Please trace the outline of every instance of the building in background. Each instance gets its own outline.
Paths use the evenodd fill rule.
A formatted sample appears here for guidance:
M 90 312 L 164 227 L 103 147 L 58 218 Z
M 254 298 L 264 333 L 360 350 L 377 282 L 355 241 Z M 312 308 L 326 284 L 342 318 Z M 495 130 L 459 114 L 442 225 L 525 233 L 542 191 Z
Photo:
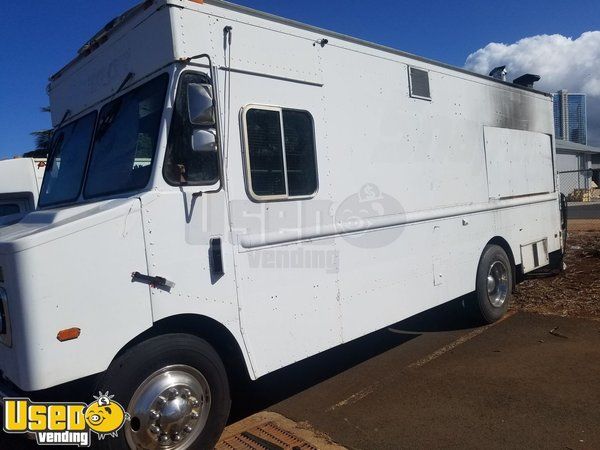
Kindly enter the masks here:
M 560 186 L 560 191 L 564 194 L 568 196 L 572 195 L 576 190 L 585 190 L 595 188 L 600 186 L 600 148 L 580 144 L 558 139 L 556 142 L 556 168 L 559 174 Z
M 557 139 L 573 142 L 587 146 L 587 121 L 586 98 L 586 94 L 569 93 L 565 90 L 562 90 L 557 93 L 553 94 L 554 108 L 555 134 Z

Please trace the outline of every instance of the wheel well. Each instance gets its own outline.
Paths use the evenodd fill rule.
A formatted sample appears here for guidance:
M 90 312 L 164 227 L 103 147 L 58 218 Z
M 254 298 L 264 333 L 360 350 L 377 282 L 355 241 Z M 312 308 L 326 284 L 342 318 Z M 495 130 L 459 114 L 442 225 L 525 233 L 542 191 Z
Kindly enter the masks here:
M 497 236 L 489 241 L 487 245 L 496 245 L 501 247 L 505 251 L 509 258 L 512 266 L 513 276 L 513 289 L 516 284 L 520 283 L 522 280 L 521 270 L 517 270 L 517 267 L 512 249 L 506 240 L 501 237 Z
M 245 381 L 249 379 L 249 372 L 242 351 L 235 338 L 225 326 L 211 318 L 205 316 L 190 314 L 184 314 L 170 317 L 157 322 L 149 329 L 132 340 L 120 350 L 115 359 L 136 345 L 151 338 L 172 333 L 183 333 L 193 335 L 205 340 L 214 348 L 221 358 L 224 364 L 231 384 L 240 381 Z

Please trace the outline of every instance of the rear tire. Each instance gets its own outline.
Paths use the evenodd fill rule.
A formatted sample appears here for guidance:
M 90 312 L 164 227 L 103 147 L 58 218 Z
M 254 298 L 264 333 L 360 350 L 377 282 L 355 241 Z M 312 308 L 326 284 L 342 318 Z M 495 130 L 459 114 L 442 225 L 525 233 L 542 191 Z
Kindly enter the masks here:
M 169 449 L 178 450 L 213 450 L 227 422 L 231 404 L 228 380 L 224 366 L 218 354 L 205 340 L 186 334 L 170 334 L 153 338 L 134 346 L 115 360 L 97 384 L 96 391 L 110 392 L 116 402 L 121 403 L 132 419 L 120 430 L 117 438 L 109 437 L 97 441 L 94 447 L 109 450 L 123 450 L 136 447 L 152 449 L 162 448 L 158 440 L 162 438 Z
M 495 245 L 488 245 L 484 250 L 480 260 L 477 272 L 476 285 L 476 291 L 473 300 L 472 311 L 476 319 L 481 322 L 486 324 L 490 324 L 499 320 L 507 313 L 509 304 L 512 294 L 514 282 L 514 276 L 513 265 L 510 259 L 502 247 Z

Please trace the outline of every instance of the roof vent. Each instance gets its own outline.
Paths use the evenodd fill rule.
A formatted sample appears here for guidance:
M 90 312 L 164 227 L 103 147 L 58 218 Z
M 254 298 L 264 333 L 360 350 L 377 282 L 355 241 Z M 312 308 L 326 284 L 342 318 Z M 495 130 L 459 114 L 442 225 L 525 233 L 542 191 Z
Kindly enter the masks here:
M 505 65 L 504 66 L 500 66 L 493 69 L 489 74 L 489 76 L 502 81 L 506 81 L 506 79 L 508 72 Z
M 534 83 L 538 82 L 541 78 L 539 75 L 530 74 L 526 74 L 520 77 L 519 77 L 514 80 L 513 81 L 514 84 L 530 88 L 534 88 Z

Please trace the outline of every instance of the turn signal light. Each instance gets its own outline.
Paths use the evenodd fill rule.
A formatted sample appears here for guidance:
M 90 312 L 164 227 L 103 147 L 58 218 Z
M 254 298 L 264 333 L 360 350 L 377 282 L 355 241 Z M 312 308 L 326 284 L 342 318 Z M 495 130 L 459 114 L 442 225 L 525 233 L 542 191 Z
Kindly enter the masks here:
M 63 330 L 62 330 L 58 332 L 57 337 L 57 338 L 60 342 L 64 342 L 76 339 L 80 336 L 81 332 L 81 329 L 77 328 L 71 328 Z

